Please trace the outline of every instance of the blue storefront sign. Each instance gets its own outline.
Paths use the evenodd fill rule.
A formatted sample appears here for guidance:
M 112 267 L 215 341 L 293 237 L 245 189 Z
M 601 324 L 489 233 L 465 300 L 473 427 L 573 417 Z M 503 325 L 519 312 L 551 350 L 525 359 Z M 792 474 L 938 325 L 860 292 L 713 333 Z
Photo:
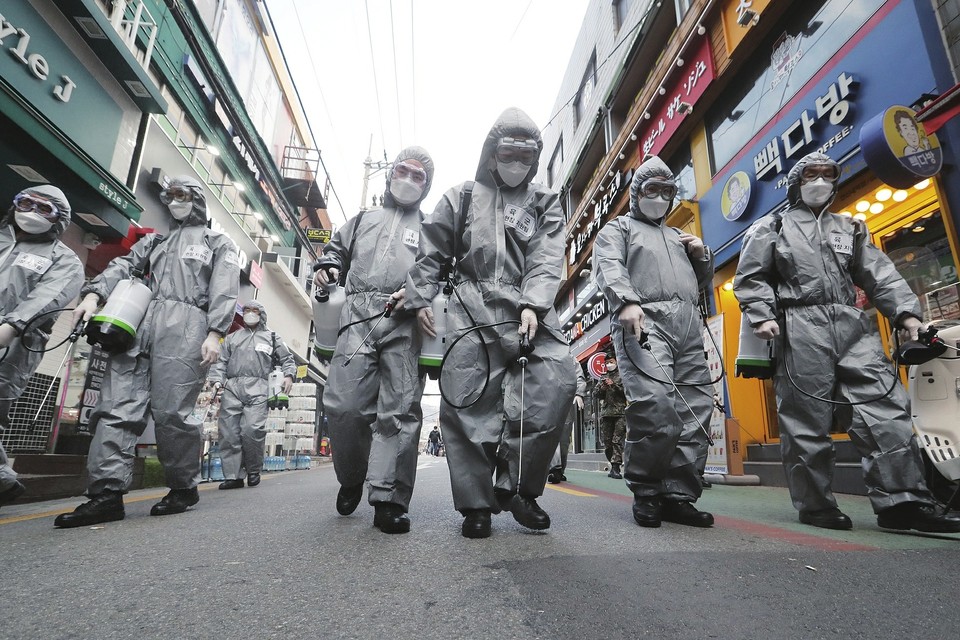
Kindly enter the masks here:
M 783 205 L 786 200 L 786 177 L 789 169 L 804 155 L 818 149 L 843 164 L 842 181 L 866 166 L 859 152 L 860 129 L 867 121 L 896 104 L 910 102 L 924 93 L 935 92 L 937 85 L 932 67 L 923 45 L 923 37 L 913 2 L 886 2 L 856 33 L 803 87 L 778 115 L 752 137 L 746 146 L 714 176 L 714 187 L 703 196 L 700 205 L 703 238 L 714 250 L 718 266 L 735 257 L 740 248 L 740 238 L 753 221 Z M 748 177 L 749 193 L 740 211 L 731 206 L 729 191 L 731 176 Z

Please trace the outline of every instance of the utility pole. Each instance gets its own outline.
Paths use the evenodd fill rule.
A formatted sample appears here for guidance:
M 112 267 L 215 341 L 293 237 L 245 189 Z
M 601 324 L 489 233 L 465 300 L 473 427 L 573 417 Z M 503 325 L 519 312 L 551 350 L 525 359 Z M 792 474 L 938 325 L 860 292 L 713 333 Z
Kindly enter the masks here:
M 371 133 L 370 142 L 368 146 L 368 155 L 364 161 L 364 168 L 363 185 L 361 199 L 360 211 L 367 211 L 370 207 L 367 206 L 367 196 L 369 179 L 378 172 L 389 168 L 390 163 L 386 161 L 373 161 L 371 156 L 372 148 L 372 139 L 373 135 Z

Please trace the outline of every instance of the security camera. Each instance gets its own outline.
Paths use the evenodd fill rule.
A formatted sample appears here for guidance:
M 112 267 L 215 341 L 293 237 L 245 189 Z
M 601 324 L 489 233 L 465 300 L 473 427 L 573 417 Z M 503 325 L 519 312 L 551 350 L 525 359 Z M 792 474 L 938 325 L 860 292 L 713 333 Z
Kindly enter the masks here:
M 746 27 L 757 24 L 759 21 L 759 16 L 757 12 L 751 9 L 745 9 L 739 14 L 737 22 L 739 26 Z
M 689 114 L 693 112 L 693 107 L 690 103 L 686 102 L 680 102 L 677 108 L 677 112 L 683 115 Z

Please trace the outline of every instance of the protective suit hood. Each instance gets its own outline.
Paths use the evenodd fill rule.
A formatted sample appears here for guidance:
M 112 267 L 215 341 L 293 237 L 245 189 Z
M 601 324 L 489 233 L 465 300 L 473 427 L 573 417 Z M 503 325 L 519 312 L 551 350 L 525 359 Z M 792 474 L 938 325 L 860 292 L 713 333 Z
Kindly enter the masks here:
M 428 194 L 432 185 L 435 167 L 432 157 L 424 148 L 417 146 L 412 146 L 406 148 L 399 153 L 386 176 L 386 189 L 383 198 L 384 206 L 393 208 L 416 209 Z M 400 205 L 395 201 L 390 188 L 393 175 L 393 167 L 404 160 L 415 160 L 421 163 L 427 175 L 427 179 L 423 187 L 423 191 L 417 201 L 408 205 Z
M 60 212 L 57 222 L 46 232 L 39 234 L 31 234 L 36 238 L 54 240 L 59 238 L 71 223 L 71 207 L 64 193 L 57 187 L 48 184 L 46 185 L 32 186 L 22 190 L 16 195 L 35 195 L 49 200 L 55 204 Z M 0 220 L 0 225 L 13 224 L 15 208 L 11 205 Z
M 802 172 L 805 166 L 812 164 L 825 164 L 837 166 L 837 175 L 839 175 L 840 168 L 838 163 L 825 154 L 818 152 L 812 152 L 801 158 L 788 173 L 787 180 L 787 189 L 788 201 L 791 207 L 803 204 L 800 193 L 801 179 Z M 828 209 L 837 195 L 839 184 L 839 179 L 834 185 L 833 193 L 823 206 L 824 211 Z
M 641 188 L 644 182 L 651 178 L 661 178 L 669 180 L 675 180 L 674 174 L 664 162 L 657 156 L 652 156 L 642 163 L 636 170 L 630 186 L 629 207 L 630 215 L 639 220 L 649 222 L 656 225 L 662 225 L 667 216 L 656 220 L 649 217 L 642 212 L 639 205 L 642 194 Z M 668 205 L 667 213 L 671 210 L 673 206 L 672 202 Z
M 243 304 L 242 309 L 253 308 L 259 310 L 260 316 L 260 321 L 257 328 L 261 330 L 267 330 L 267 313 L 266 309 L 262 304 L 255 300 L 250 300 Z
M 499 141 L 505 137 L 521 136 L 535 141 L 540 152 L 544 149 L 540 130 L 534 122 L 525 112 L 515 107 L 510 107 L 500 115 L 490 130 L 483 145 L 476 175 L 476 181 L 492 188 L 497 188 L 503 184 L 496 171 L 496 152 Z M 521 185 L 528 184 L 538 172 L 539 160 L 539 155 L 537 161 L 532 164 Z
M 171 179 L 167 188 L 179 186 L 189 190 L 193 196 L 191 213 L 185 218 L 179 221 L 170 215 L 171 230 L 176 226 L 206 226 L 207 222 L 207 210 L 205 196 L 203 188 L 200 182 L 189 176 L 179 176 Z

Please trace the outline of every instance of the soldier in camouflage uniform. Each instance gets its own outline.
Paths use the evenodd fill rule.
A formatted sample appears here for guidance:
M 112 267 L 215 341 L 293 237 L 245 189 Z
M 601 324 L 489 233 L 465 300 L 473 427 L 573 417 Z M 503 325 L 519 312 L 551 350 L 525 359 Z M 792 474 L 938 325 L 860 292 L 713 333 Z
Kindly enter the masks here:
M 626 427 L 624 412 L 627 404 L 624 389 L 617 366 L 616 355 L 612 351 L 607 353 L 605 361 L 607 375 L 598 382 L 595 393 L 601 404 L 601 434 L 605 455 L 610 463 L 609 477 L 622 480 L 621 467 L 623 460 L 623 449 Z

